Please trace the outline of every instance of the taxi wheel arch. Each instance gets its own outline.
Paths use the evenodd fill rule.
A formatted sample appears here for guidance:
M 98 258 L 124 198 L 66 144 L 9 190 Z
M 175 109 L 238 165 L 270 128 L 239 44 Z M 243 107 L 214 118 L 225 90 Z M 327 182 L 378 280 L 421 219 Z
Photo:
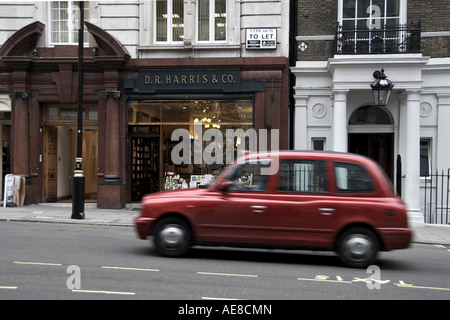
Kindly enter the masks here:
M 337 241 L 336 251 L 337 251 L 339 257 L 344 264 L 351 267 L 360 268 L 365 268 L 374 263 L 378 253 L 382 249 L 379 237 L 375 231 L 370 226 L 357 224 L 349 226 L 341 232 Z
M 158 253 L 164 256 L 175 257 L 182 256 L 188 252 L 193 242 L 191 226 L 185 218 L 179 215 L 170 214 L 159 219 L 156 223 L 152 231 L 155 248 Z

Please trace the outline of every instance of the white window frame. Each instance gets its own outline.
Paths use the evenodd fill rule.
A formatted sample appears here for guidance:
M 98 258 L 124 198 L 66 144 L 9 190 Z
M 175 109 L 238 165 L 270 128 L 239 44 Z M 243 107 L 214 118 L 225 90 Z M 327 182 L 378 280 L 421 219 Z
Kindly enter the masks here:
M 195 35 L 197 43 L 226 43 L 228 39 L 229 9 L 228 1 L 224 0 L 226 7 L 226 19 L 225 32 L 226 32 L 225 36 L 225 40 L 215 40 L 215 33 L 216 29 L 215 22 L 215 0 L 209 0 L 209 40 L 199 40 L 199 6 L 197 6 L 196 15 L 196 21 L 195 25 L 196 25 Z
M 77 34 L 79 27 L 79 13 L 74 13 L 75 10 L 79 11 L 79 9 L 74 9 L 74 3 L 79 1 L 49 1 L 48 4 L 48 18 L 49 22 L 48 35 L 48 41 L 50 46 L 61 45 L 71 45 L 78 44 L 78 41 L 75 41 L 75 34 Z M 68 29 L 68 42 L 62 42 L 58 41 L 54 42 L 52 37 L 53 31 L 53 27 L 52 29 L 53 24 L 52 13 L 52 2 L 68 2 L 68 9 L 67 7 L 68 15 L 67 23 Z M 89 41 L 88 40 L 88 34 L 86 31 L 86 27 L 83 28 L 85 33 L 84 38 L 84 44 L 88 45 Z M 85 2 L 85 21 L 87 21 L 86 17 L 86 13 L 89 9 L 89 2 Z M 62 32 L 59 29 L 58 32 Z M 57 20 L 60 21 L 65 21 L 63 20 Z M 77 19 L 75 22 L 75 18 Z
M 406 24 L 407 22 L 407 0 L 399 0 L 399 7 L 400 5 L 399 12 L 399 24 Z M 344 21 L 343 17 L 344 1 L 347 1 L 345 0 L 338 0 L 338 21 L 339 25 L 343 25 L 343 21 Z
M 165 41 L 158 41 L 157 39 L 158 35 L 157 22 L 157 2 L 159 2 L 155 0 L 153 5 L 154 19 L 154 34 L 155 44 L 173 44 L 171 43 L 178 44 L 183 43 L 183 40 L 174 40 L 173 37 L 173 0 L 166 0 L 167 4 L 167 31 L 166 29 L 167 36 L 167 40 Z M 186 9 L 185 7 L 187 5 L 183 2 L 184 10 L 185 13 Z M 183 25 L 183 36 L 185 33 L 185 26 Z M 184 25 L 184 22 L 185 18 L 183 16 L 183 23 Z

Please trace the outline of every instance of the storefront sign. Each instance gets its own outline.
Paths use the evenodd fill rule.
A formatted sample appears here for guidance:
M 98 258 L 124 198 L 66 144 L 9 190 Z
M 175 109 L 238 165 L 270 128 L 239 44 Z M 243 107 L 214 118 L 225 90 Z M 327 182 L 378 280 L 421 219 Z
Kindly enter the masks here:
M 246 29 L 246 49 L 277 49 L 277 33 L 276 28 L 259 28 L 257 29 Z
M 142 93 L 154 93 L 158 91 L 184 91 L 188 90 L 201 91 L 205 90 L 222 92 L 238 92 L 240 89 L 240 69 L 209 69 L 203 70 L 192 69 L 188 70 L 139 70 L 139 91 Z

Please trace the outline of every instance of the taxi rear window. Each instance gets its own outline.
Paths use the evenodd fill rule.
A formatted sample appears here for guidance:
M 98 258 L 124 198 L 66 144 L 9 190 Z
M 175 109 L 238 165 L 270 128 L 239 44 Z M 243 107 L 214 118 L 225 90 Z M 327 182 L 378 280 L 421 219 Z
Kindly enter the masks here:
M 375 191 L 375 187 L 368 171 L 361 165 L 356 163 L 348 162 L 335 161 L 334 163 L 337 191 L 340 193 L 370 193 Z

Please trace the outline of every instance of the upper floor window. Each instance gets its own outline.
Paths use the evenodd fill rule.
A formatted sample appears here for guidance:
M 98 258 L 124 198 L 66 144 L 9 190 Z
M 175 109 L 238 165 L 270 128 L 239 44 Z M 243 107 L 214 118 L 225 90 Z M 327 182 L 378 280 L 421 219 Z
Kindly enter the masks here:
M 420 22 L 406 24 L 407 0 L 339 0 L 338 19 L 339 23 L 336 35 L 337 44 L 336 53 L 353 54 L 409 53 L 416 52 L 420 52 L 420 47 L 421 29 Z
M 343 5 L 343 25 L 345 29 L 354 28 L 361 28 L 369 30 L 384 29 L 385 26 L 396 26 L 400 24 L 400 0 L 344 0 Z
M 184 39 L 184 0 L 157 0 L 156 3 L 156 41 L 159 42 L 171 43 L 174 42 L 182 42 Z
M 226 29 L 227 15 L 226 0 L 199 0 L 198 5 L 198 12 L 197 16 L 198 22 L 198 41 L 206 41 L 210 42 L 217 41 L 226 41 Z
M 59 44 L 78 44 L 78 33 L 80 17 L 79 1 L 53 1 L 49 3 L 50 31 L 50 42 L 52 45 Z M 85 4 L 84 9 L 84 20 L 89 20 L 89 6 Z M 88 38 L 88 33 L 85 28 L 84 35 L 85 43 Z

